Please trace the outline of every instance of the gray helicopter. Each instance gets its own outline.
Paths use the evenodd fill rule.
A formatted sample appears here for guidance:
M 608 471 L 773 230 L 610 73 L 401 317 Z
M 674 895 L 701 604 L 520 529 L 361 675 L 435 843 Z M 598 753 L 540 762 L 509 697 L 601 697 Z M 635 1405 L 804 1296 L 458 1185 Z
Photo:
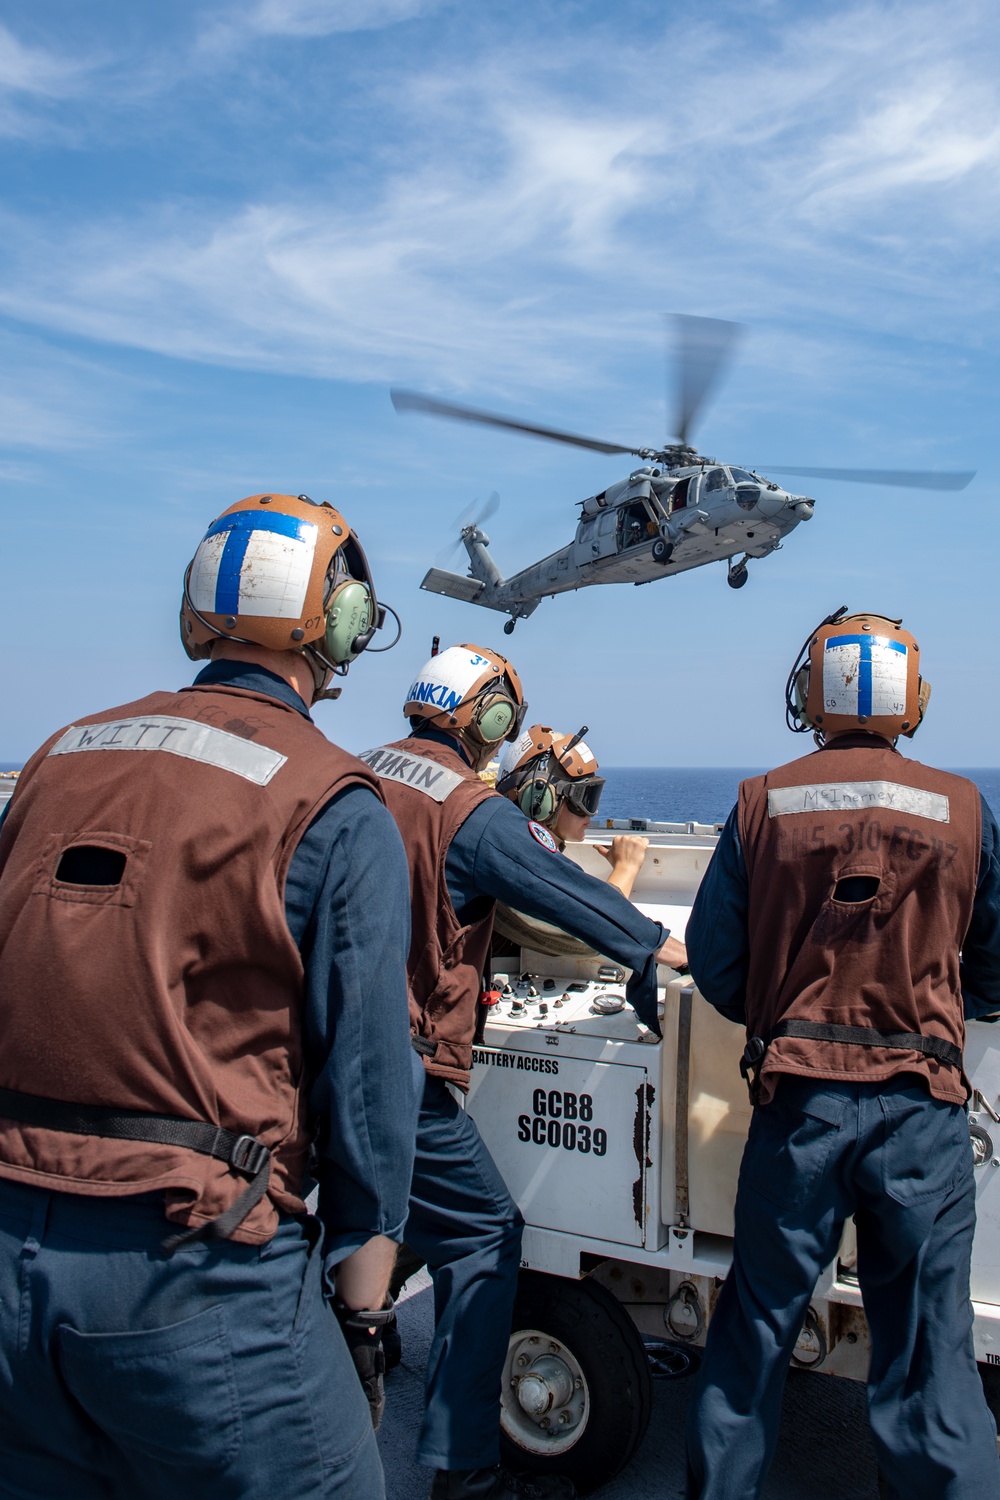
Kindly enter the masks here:
M 433 566 L 422 580 L 422 589 L 509 614 L 504 633 L 513 632 L 517 619 L 531 616 L 543 597 L 596 584 L 641 584 L 725 559 L 728 585 L 737 589 L 746 585 L 749 560 L 762 558 L 779 549 L 785 537 L 814 514 L 815 499 L 784 490 L 769 477 L 701 455 L 688 441 L 695 419 L 731 355 L 740 325 L 720 320 L 677 315 L 677 439 L 659 449 L 636 449 L 529 423 L 395 388 L 389 393 L 397 412 L 412 411 L 516 432 L 601 453 L 636 456 L 643 463 L 626 477 L 583 501 L 574 541 L 505 580 L 489 552 L 489 539 L 481 527 L 500 502 L 495 493 L 477 516 L 461 520 L 459 542 L 469 554 L 467 577 Z M 769 474 L 939 490 L 960 490 L 968 485 L 975 473 L 769 466 Z

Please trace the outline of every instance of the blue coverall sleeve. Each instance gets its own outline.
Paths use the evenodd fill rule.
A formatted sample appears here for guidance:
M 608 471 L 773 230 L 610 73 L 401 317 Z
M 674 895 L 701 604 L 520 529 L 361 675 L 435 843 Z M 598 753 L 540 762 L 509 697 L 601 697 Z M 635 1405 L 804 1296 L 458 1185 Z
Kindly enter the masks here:
M 643 914 L 614 887 L 587 874 L 569 858 L 535 840 L 528 820 L 508 799 L 496 797 L 479 804 L 454 837 L 446 864 L 446 880 L 457 911 L 477 895 L 495 898 L 526 914 L 547 921 L 634 971 L 625 992 L 645 1025 L 658 1032 L 655 955 L 669 931 Z
M 686 944 L 690 971 L 701 994 L 724 1016 L 735 1023 L 746 1025 L 745 1001 L 749 965 L 748 884 L 745 863 L 738 833 L 737 810 L 733 807 L 696 895 L 686 930 Z
M 981 795 L 982 813 L 982 840 L 976 892 L 971 922 L 962 949 L 960 974 L 966 1019 L 997 1019 L 1000 1012 L 1000 830 L 989 806 Z
M 402 840 L 390 813 L 366 787 L 353 786 L 339 793 L 319 814 L 301 840 L 291 862 L 285 891 L 286 917 L 305 964 L 304 1046 L 309 1119 L 315 1125 L 320 1216 L 325 1228 L 327 1265 L 333 1266 L 378 1233 L 400 1241 L 407 1213 L 422 1073 L 410 1043 L 406 972 L 410 930 L 409 880 Z

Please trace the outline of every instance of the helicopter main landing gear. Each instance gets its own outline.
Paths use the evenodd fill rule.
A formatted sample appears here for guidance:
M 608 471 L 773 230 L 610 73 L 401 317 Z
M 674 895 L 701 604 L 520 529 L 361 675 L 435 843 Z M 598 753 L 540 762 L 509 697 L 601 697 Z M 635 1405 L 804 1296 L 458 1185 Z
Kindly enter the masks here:
M 730 566 L 728 571 L 727 580 L 729 586 L 734 589 L 740 589 L 746 584 L 748 577 L 746 558 L 739 563 Z
M 674 550 L 674 544 L 659 536 L 654 542 L 651 550 L 652 560 L 661 565 L 666 565 L 670 560 Z
M 516 618 L 510 618 L 504 625 L 503 630 L 506 635 L 510 635 L 513 633 L 516 623 Z

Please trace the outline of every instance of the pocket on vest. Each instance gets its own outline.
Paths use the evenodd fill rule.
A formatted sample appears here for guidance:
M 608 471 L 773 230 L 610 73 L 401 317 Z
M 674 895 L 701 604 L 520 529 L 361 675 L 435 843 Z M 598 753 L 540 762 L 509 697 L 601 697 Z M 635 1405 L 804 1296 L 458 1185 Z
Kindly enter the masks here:
M 237 1454 L 242 1440 L 242 1424 L 228 1332 L 221 1307 L 211 1307 L 177 1324 L 153 1330 L 119 1333 L 82 1333 L 66 1325 L 59 1329 L 59 1360 L 62 1373 L 74 1398 L 113 1443 L 141 1464 L 143 1458 L 175 1469 L 180 1484 L 185 1470 L 223 1469 Z

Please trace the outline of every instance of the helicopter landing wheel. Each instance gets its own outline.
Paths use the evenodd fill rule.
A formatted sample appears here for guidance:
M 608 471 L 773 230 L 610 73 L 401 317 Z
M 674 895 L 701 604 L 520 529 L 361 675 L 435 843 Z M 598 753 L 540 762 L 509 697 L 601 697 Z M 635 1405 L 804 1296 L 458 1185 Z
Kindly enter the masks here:
M 506 635 L 512 634 L 514 630 L 517 619 L 511 618 L 504 625 L 503 630 Z
M 742 564 L 735 568 L 731 568 L 728 573 L 727 580 L 730 587 L 736 589 L 740 589 L 746 584 L 748 577 L 748 572 L 745 564 Z
M 661 565 L 666 565 L 670 560 L 674 550 L 673 545 L 660 536 L 654 542 L 651 550 L 651 554 L 654 561 Z

